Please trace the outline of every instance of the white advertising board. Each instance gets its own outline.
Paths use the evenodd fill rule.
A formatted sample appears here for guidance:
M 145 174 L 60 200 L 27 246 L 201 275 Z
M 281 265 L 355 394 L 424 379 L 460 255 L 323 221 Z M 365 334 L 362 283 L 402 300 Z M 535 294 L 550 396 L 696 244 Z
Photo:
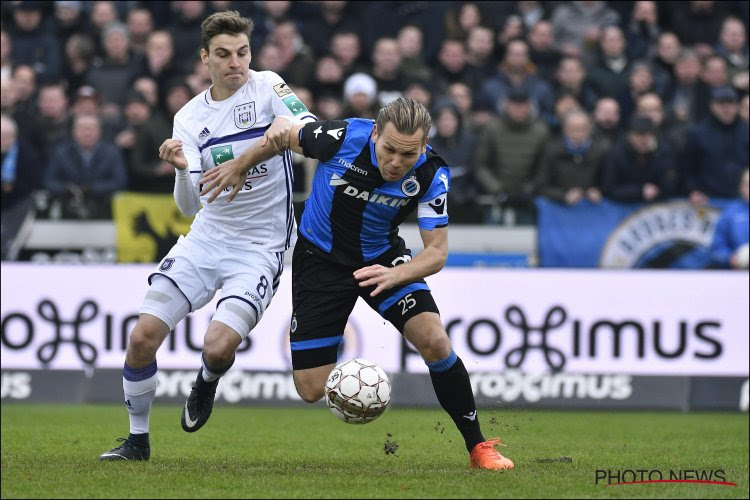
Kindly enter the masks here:
M 529 373 L 615 373 L 635 375 L 748 375 L 748 297 L 749 274 L 744 272 L 694 271 L 515 270 L 471 268 L 448 268 L 427 279 L 454 347 L 471 373 L 500 373 L 511 367 Z M 147 277 L 154 265 L 43 265 L 3 263 L 1 269 L 2 369 L 42 369 L 122 368 L 128 335 L 137 318 L 137 312 L 147 288 Z M 345 333 L 345 347 L 340 359 L 361 356 L 377 362 L 387 371 L 427 372 L 422 359 L 401 342 L 400 334 L 362 301 L 358 301 Z M 280 288 L 258 327 L 252 332 L 250 344 L 243 344 L 234 367 L 249 370 L 290 370 L 288 335 L 291 313 L 291 274 L 288 270 L 282 277 Z M 160 349 L 157 359 L 161 368 L 196 369 L 199 365 L 203 335 L 215 308 L 214 301 L 181 323 Z

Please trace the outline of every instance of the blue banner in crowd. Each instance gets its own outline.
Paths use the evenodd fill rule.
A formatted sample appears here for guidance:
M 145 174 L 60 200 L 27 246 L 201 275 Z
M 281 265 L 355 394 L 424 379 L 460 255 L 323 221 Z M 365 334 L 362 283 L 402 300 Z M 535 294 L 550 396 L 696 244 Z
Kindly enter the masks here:
M 540 267 L 574 267 L 578 268 L 595 267 L 618 268 L 680 268 L 697 269 L 711 267 L 709 249 L 715 226 L 722 209 L 734 200 L 711 200 L 711 206 L 697 209 L 684 200 L 680 200 L 651 204 L 638 203 L 626 204 L 604 200 L 598 204 L 584 201 L 572 206 L 564 205 L 540 197 L 536 199 L 538 214 L 538 254 Z

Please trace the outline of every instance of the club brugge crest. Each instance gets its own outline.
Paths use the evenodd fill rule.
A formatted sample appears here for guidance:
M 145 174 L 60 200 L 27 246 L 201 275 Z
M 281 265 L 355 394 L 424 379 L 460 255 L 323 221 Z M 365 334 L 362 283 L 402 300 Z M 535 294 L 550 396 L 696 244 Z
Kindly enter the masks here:
M 689 203 L 676 201 L 646 206 L 623 221 L 610 235 L 601 252 L 599 266 L 606 268 L 698 268 L 707 267 L 710 259 L 709 248 L 720 211 L 714 207 L 694 208 Z
M 234 123 L 237 128 L 246 129 L 250 128 L 255 124 L 256 120 L 255 103 L 252 101 L 247 103 L 241 104 L 234 107 Z
M 409 197 L 415 196 L 420 190 L 420 185 L 413 174 L 412 176 L 404 180 L 401 185 L 401 189 L 404 194 Z
M 161 272 L 162 271 L 168 271 L 172 266 L 176 259 L 172 258 L 167 258 L 162 261 L 162 262 L 159 268 Z

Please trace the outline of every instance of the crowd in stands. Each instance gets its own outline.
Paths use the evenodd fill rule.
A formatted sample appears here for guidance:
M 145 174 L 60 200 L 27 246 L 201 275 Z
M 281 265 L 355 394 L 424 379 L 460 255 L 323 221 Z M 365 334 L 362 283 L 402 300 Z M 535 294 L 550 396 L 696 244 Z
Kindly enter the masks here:
M 713 197 L 736 198 L 740 175 L 748 165 L 748 2 L 738 1 L 565 1 L 469 2 L 225 1 L 3 1 L 2 7 L 2 211 L 38 189 L 65 201 L 64 217 L 107 217 L 99 202 L 122 190 L 171 193 L 175 169 L 158 159 L 158 145 L 171 135 L 172 117 L 187 101 L 210 86 L 209 76 L 199 57 L 201 21 L 213 11 L 232 9 L 254 19 L 251 69 L 277 71 L 318 118 L 375 117 L 379 107 L 402 95 L 417 99 L 432 111 L 434 122 L 429 142 L 452 166 L 451 215 L 454 222 L 498 222 L 503 210 L 511 209 L 517 223 L 534 223 L 533 200 L 538 194 L 569 205 L 583 200 L 652 201 L 683 197 L 700 206 Z M 298 191 L 305 191 L 304 169 L 299 169 Z

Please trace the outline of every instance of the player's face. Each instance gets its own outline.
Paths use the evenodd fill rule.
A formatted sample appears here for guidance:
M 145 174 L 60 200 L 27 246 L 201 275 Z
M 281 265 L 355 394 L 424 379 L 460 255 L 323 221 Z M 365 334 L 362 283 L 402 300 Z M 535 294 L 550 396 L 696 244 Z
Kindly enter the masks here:
M 403 178 L 414 165 L 419 157 L 426 149 L 426 140 L 425 133 L 421 129 L 410 135 L 399 133 L 393 124 L 388 122 L 381 131 L 375 126 L 371 137 L 375 143 L 375 152 L 381 175 L 387 182 L 393 182 Z
M 210 39 L 208 51 L 201 49 L 201 56 L 203 63 L 208 66 L 212 82 L 217 88 L 235 91 L 247 82 L 251 55 L 248 37 L 244 34 L 235 35 L 227 34 L 219 34 Z

